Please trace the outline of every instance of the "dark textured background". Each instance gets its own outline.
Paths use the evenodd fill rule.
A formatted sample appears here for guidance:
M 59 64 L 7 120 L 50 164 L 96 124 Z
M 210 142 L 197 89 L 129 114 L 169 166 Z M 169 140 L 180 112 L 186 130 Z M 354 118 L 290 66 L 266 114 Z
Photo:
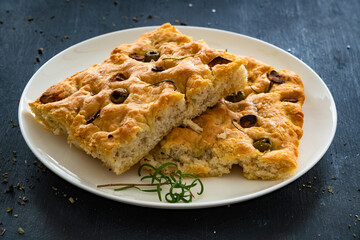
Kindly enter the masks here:
M 360 1 L 326 1 L 271 1 L 142 1 L 138 0 L 126 1 L 65 1 L 26 1 L 0 0 L 0 103 L 1 107 L 0 122 L 0 166 L 3 182 L 0 186 L 0 227 L 7 230 L 0 239 L 156 239 L 351 239 L 360 237 L 360 222 L 356 215 L 360 215 L 360 145 L 359 122 L 360 116 L 359 97 L 360 91 L 359 80 Z M 301 178 L 278 191 L 256 199 L 234 205 L 202 210 L 162 210 L 137 207 L 107 200 L 84 191 L 70 184 L 40 165 L 25 143 L 21 135 L 17 118 L 18 102 L 25 85 L 38 68 L 54 55 L 76 43 L 101 34 L 129 28 L 161 24 L 165 22 L 217 28 L 244 34 L 266 41 L 286 50 L 290 49 L 292 54 L 300 58 L 320 75 L 334 96 L 338 112 L 338 128 L 332 145 L 318 164 Z M 25 188 L 18 187 L 9 193 L 3 192 L 11 186 L 19 184 Z M 18 227 L 22 227 L 26 234 L 20 235 L 17 231 Z M 77 201 L 73 204 L 67 199 L 71 196 Z M 44 48 L 43 55 L 37 53 L 38 48 Z M 11 213 L 7 213 L 8 206 L 14 209 Z M 22 203 L 23 195 L 29 200 Z

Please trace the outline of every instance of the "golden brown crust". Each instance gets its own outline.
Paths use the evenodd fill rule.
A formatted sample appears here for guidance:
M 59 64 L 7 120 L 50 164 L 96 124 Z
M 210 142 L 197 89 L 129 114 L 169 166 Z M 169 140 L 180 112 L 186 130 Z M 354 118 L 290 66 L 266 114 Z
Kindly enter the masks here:
M 177 125 L 185 118 L 193 118 L 205 110 L 207 106 L 214 105 L 219 99 L 232 91 L 240 88 L 242 82 L 236 81 L 237 75 L 245 75 L 241 68 L 246 61 L 241 58 L 222 51 L 210 48 L 202 41 L 195 42 L 189 37 L 182 34 L 169 24 L 165 24 L 156 30 L 144 34 L 132 44 L 123 44 L 115 48 L 106 60 L 72 76 L 54 85 L 35 101 L 29 104 L 37 119 L 56 134 L 62 132 L 68 134 L 68 141 L 74 144 L 93 156 L 97 157 L 119 174 L 138 162 L 171 128 Z M 122 104 L 116 104 L 111 101 L 111 93 L 117 89 L 130 93 Z M 147 52 L 155 50 L 160 53 L 160 57 L 157 61 L 143 62 L 143 57 Z M 227 64 L 217 65 L 211 68 L 207 65 L 216 56 L 221 56 L 231 61 Z M 209 95 L 218 94 L 210 99 Z M 169 81 L 163 80 L 171 80 L 177 88 Z
M 305 99 L 302 81 L 296 73 L 284 69 L 273 73 L 274 68 L 250 57 L 246 57 L 248 74 L 248 84 L 244 90 L 246 99 L 239 102 L 233 103 L 223 99 L 214 107 L 193 120 L 204 131 L 200 133 L 188 128 L 175 128 L 155 147 L 143 161 L 158 166 L 163 163 L 169 161 L 177 163 L 179 170 L 205 176 L 219 176 L 229 172 L 233 165 L 240 165 L 243 169 L 244 176 L 250 179 L 277 179 L 289 176 L 297 166 L 297 162 L 299 141 L 303 134 L 302 126 L 304 116 L 302 110 L 302 105 Z M 272 150 L 262 152 L 255 148 L 254 142 L 263 138 L 269 139 L 272 145 Z M 242 127 L 238 120 L 247 115 L 256 115 L 256 125 L 247 124 Z M 272 83 L 270 74 L 280 74 L 284 83 Z M 173 168 L 168 173 L 177 170 Z

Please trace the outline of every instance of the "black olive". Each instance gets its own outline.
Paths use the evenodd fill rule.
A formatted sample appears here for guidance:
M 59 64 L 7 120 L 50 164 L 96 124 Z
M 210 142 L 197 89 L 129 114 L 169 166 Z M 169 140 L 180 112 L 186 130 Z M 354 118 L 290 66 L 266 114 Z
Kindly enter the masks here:
M 138 61 L 144 61 L 144 56 L 143 55 L 139 55 L 135 53 L 134 54 L 130 54 L 129 57 Z
M 238 93 L 233 93 L 229 95 L 224 99 L 227 101 L 232 102 L 234 103 L 239 102 L 245 99 L 245 94 L 241 91 L 236 92 Z
M 163 67 L 159 66 L 155 66 L 154 68 L 151 68 L 152 71 L 157 72 L 161 72 L 165 70 Z
M 240 118 L 240 125 L 244 128 L 249 128 L 255 125 L 257 121 L 257 116 L 255 115 L 246 115 Z
M 215 58 L 210 62 L 209 61 L 208 66 L 211 68 L 215 66 L 215 65 L 222 64 L 227 64 L 233 61 L 220 57 L 222 56 L 219 56 Z
M 276 71 L 274 70 L 273 70 L 269 73 L 271 74 L 267 74 L 268 79 L 272 82 L 280 84 L 285 83 L 285 82 L 282 75 Z
M 101 109 L 97 111 L 93 116 L 88 119 L 86 123 L 89 124 L 93 122 L 96 118 L 100 117 L 100 115 Z
M 127 80 L 127 78 L 124 74 L 120 73 L 119 73 L 117 74 L 116 74 L 110 78 L 110 81 L 123 81 Z
M 44 104 L 54 102 L 61 100 L 62 100 L 62 96 L 61 98 L 60 94 L 56 93 L 51 93 L 49 94 L 45 94 L 41 95 L 40 100 L 41 103 Z
M 150 51 L 146 53 L 145 54 L 144 62 L 150 62 L 152 60 L 156 61 L 160 58 L 160 54 L 156 51 Z
M 112 102 L 116 104 L 120 104 L 124 102 L 129 95 L 128 91 L 126 89 L 122 88 L 117 88 L 119 89 L 116 89 L 111 93 L 110 98 Z
M 262 139 L 255 140 L 253 144 L 253 146 L 261 152 L 264 152 L 268 150 L 271 150 L 272 146 L 272 145 L 269 139 L 267 138 L 260 138 Z

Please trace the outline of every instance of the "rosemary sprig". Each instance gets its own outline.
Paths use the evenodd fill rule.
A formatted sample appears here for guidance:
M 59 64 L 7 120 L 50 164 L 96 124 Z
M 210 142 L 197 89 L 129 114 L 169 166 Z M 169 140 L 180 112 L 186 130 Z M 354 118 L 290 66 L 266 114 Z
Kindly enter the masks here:
M 250 87 L 252 90 L 253 91 L 257 94 L 259 94 L 259 92 L 258 92 L 254 89 L 253 88 L 250 84 Z
M 273 85 L 273 81 L 270 81 L 269 85 L 266 91 L 264 92 L 267 93 L 271 90 L 271 89 Z
M 182 60 L 186 58 L 193 57 L 199 54 L 190 54 L 192 55 L 188 55 L 183 57 L 178 58 L 172 57 L 164 58 L 161 60 Z
M 231 121 L 233 126 L 240 131 L 243 132 L 243 130 L 242 130 L 236 126 L 234 122 L 238 122 L 237 121 L 236 119 L 232 119 Z
M 266 90 L 265 89 L 265 93 L 266 93 L 270 92 L 271 89 L 274 83 L 275 82 L 271 81 L 270 82 Z M 257 91 L 250 85 L 250 87 L 252 90 L 253 91 L 257 94 L 261 93 Z
M 174 174 L 167 176 L 162 173 L 163 169 L 170 166 L 178 166 L 174 163 L 169 162 L 164 164 L 157 168 L 149 164 L 144 164 L 139 167 L 138 171 L 138 175 L 141 176 L 142 170 L 145 167 L 150 168 L 153 172 L 141 178 L 141 181 L 149 179 L 151 183 L 143 184 L 128 184 L 124 183 L 114 184 L 108 184 L 98 185 L 97 187 L 123 186 L 123 187 L 114 189 L 114 191 L 120 191 L 132 188 L 134 188 L 144 192 L 157 192 L 159 200 L 162 201 L 162 190 L 161 186 L 166 185 L 170 185 L 169 191 L 165 195 L 165 200 L 170 203 L 176 203 L 181 201 L 187 203 L 191 202 L 195 196 L 190 190 L 199 184 L 200 186 L 200 190 L 196 195 L 200 195 L 204 192 L 204 187 L 202 181 L 196 175 L 189 173 L 183 173 L 179 170 Z M 195 179 L 189 184 L 184 183 L 185 178 L 191 178 Z M 139 188 L 144 186 L 145 187 L 151 186 L 156 188 L 145 189 Z

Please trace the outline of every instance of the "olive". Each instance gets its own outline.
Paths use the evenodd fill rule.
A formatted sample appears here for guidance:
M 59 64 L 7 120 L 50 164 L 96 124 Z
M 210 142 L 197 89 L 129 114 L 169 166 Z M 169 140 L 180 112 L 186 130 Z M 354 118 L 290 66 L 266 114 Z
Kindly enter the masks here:
M 257 121 L 257 116 L 255 115 L 244 115 L 244 116 L 240 118 L 240 125 L 244 128 L 249 128 L 255 125 Z
M 111 93 L 110 98 L 112 102 L 116 104 L 120 104 L 124 102 L 129 95 L 128 91 L 126 89 L 122 88 L 117 88 L 119 89 L 116 89 Z
M 117 74 L 116 74 L 110 78 L 110 81 L 123 81 L 127 80 L 127 78 L 124 74 L 120 73 L 119 73 Z
M 99 109 L 93 116 L 88 119 L 86 123 L 89 124 L 93 122 L 96 118 L 100 117 L 100 115 L 101 109 Z
M 130 54 L 129 57 L 138 61 L 144 61 L 144 56 L 143 55 L 139 55 L 135 53 L 134 54 Z
M 150 51 L 146 53 L 145 52 L 145 56 L 144 61 L 146 62 L 150 62 L 152 60 L 156 61 L 160 58 L 160 54 L 156 51 L 152 50 L 154 51 Z
M 268 150 L 271 150 L 272 146 L 272 145 L 269 139 L 267 138 L 260 138 L 262 139 L 255 140 L 253 144 L 253 146 L 261 152 L 264 152 Z
M 152 71 L 157 72 L 161 72 L 165 70 L 163 67 L 159 66 L 155 66 L 154 68 L 151 68 Z
M 224 99 L 227 101 L 232 102 L 234 103 L 239 102 L 245 99 L 245 94 L 241 91 L 236 92 L 238 93 L 233 93 L 229 95 Z
M 271 82 L 277 83 L 280 84 L 285 83 L 284 79 L 283 78 L 282 74 L 279 73 L 274 70 L 272 70 L 269 75 L 268 73 L 267 76 Z
M 209 61 L 208 66 L 211 68 L 215 66 L 215 65 L 222 64 L 227 64 L 233 61 L 220 57 L 222 56 L 219 56 L 215 58 L 210 62 Z
M 40 100 L 41 103 L 43 104 L 59 101 L 63 99 L 62 94 L 56 93 L 52 93 L 48 94 L 45 94 L 41 95 Z

